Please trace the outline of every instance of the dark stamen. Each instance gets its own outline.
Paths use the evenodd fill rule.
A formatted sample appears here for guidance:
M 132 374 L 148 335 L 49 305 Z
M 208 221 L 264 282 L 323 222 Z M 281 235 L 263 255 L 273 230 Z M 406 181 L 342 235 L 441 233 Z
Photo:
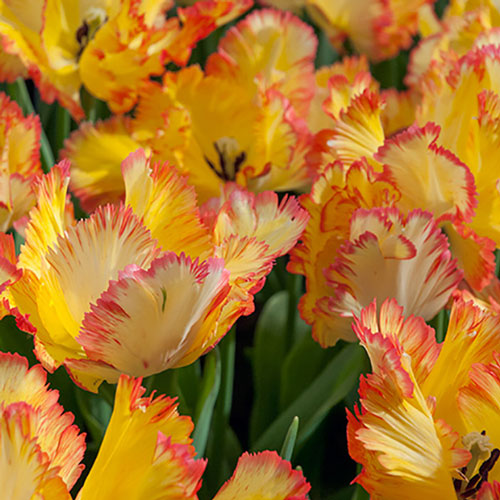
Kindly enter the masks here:
M 488 477 L 488 474 L 492 469 L 500 456 L 500 450 L 496 448 L 491 451 L 491 453 L 489 459 L 484 462 L 483 463 L 480 467 L 479 469 L 479 473 L 484 481 L 487 481 Z
M 205 161 L 213 171 L 220 179 L 225 180 L 226 180 L 222 174 L 218 171 L 212 161 L 205 155 L 204 156 Z
M 82 45 L 83 40 L 88 36 L 89 27 L 86 21 L 84 21 L 82 25 L 78 28 L 76 34 L 76 38 L 79 44 Z
M 239 170 L 240 166 L 243 164 L 246 159 L 246 154 L 243 150 L 236 158 L 234 164 L 234 170 L 235 170 L 234 174 L 236 175 L 236 174 Z
M 220 144 L 219 141 L 215 141 L 213 145 L 218 157 L 218 162 L 213 163 L 205 154 L 204 157 L 205 161 L 216 175 L 223 181 L 230 181 L 234 180 L 240 168 L 247 158 L 246 152 L 242 151 L 235 156 L 231 149 L 232 143 L 228 150 L 226 143 Z
M 473 495 L 478 492 L 484 482 L 487 482 L 489 473 L 493 468 L 497 461 L 500 456 L 500 450 L 495 448 L 492 451 L 489 458 L 484 462 L 480 466 L 478 474 L 474 475 L 467 484 L 467 488 L 462 492 L 460 494 L 460 498 L 465 499 L 469 498 Z M 462 481 L 454 480 L 455 491 L 459 491 L 460 486 Z M 458 490 L 457 487 L 457 481 L 458 481 Z
M 220 148 L 217 142 L 214 142 L 214 147 L 218 155 L 220 167 L 221 166 L 223 177 L 225 180 L 229 180 L 226 167 L 226 160 L 223 152 Z

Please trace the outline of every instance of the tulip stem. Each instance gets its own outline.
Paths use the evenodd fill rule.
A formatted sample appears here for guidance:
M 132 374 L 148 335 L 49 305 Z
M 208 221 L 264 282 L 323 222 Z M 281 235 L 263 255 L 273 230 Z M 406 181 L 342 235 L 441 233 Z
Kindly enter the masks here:
M 88 92 L 85 87 L 82 87 L 80 94 L 82 106 L 84 110 L 86 118 L 90 122 L 94 123 L 96 119 L 96 101 L 95 97 Z
M 64 144 L 64 140 L 69 136 L 71 124 L 71 118 L 69 112 L 63 107 L 59 105 L 56 111 L 56 122 L 55 139 L 53 142 L 55 149 L 57 153 L 63 148 Z
M 219 393 L 221 377 L 221 368 L 220 355 L 217 347 L 206 356 L 203 374 L 202 390 L 196 406 L 194 418 L 195 424 L 195 429 L 193 435 L 193 445 L 197 452 L 198 456 L 204 456 L 211 426 L 213 413 L 217 398 Z
M 223 462 L 227 455 L 226 451 L 227 435 L 229 428 L 229 420 L 232 406 L 235 358 L 236 335 L 235 328 L 232 328 L 220 343 L 219 346 L 221 357 L 221 385 L 218 399 L 215 408 L 213 437 L 209 455 L 209 465 L 211 473 L 207 481 L 209 489 L 215 491 L 224 480 L 224 471 Z

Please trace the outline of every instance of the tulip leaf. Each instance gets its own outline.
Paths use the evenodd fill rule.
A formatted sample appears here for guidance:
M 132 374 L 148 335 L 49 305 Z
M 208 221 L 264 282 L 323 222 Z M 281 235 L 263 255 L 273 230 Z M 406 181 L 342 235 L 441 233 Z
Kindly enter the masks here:
M 202 381 L 200 360 L 198 360 L 188 366 L 176 369 L 178 388 L 184 397 L 187 410 L 187 413 L 193 414 L 198 400 L 198 396 L 201 390 Z
M 299 448 L 317 428 L 327 415 L 333 406 L 340 402 L 358 381 L 359 377 L 365 366 L 365 351 L 357 344 L 349 344 L 340 350 L 308 388 L 285 410 L 279 416 L 261 435 L 254 443 L 253 450 L 271 449 L 278 450 L 280 446 L 280 439 L 285 433 L 293 417 L 298 416 L 302 423 L 297 438 L 297 447 Z M 300 371 L 300 365 L 296 368 Z
M 3 352 L 17 353 L 28 358 L 29 364 L 32 365 L 38 363 L 33 352 L 33 336 L 18 329 L 15 320 L 13 316 L 5 316 L 0 322 L 0 350 Z
M 103 438 L 112 413 L 112 408 L 106 400 L 100 396 L 75 387 L 75 394 L 77 403 L 80 411 L 83 416 L 86 426 L 92 438 L 93 442 L 91 448 L 97 449 Z
M 199 456 L 203 456 L 205 452 L 214 409 L 220 387 L 221 377 L 221 363 L 218 349 L 216 348 L 206 356 L 201 393 L 196 407 L 194 419 L 195 425 L 195 429 L 193 435 L 193 444 Z
M 292 457 L 293 452 L 297 436 L 299 427 L 299 419 L 296 415 L 292 421 L 288 430 L 280 452 L 280 456 L 285 460 L 290 461 Z
M 283 363 L 281 370 L 281 382 L 280 407 L 282 410 L 289 406 L 300 394 L 308 388 L 334 354 L 333 349 L 323 349 L 317 342 L 313 340 L 311 333 L 311 328 L 304 324 L 301 327 L 305 333 L 293 347 L 287 355 Z M 296 370 L 299 365 L 301 370 Z
M 370 496 L 363 487 L 358 484 L 355 486 L 355 490 L 351 498 L 351 500 L 369 500 Z
M 282 291 L 272 296 L 266 303 L 262 310 L 256 326 L 252 365 L 253 371 L 255 397 L 250 422 L 250 436 L 252 441 L 261 434 L 279 413 L 280 387 L 281 366 L 286 354 L 286 342 L 284 332 L 287 323 L 288 291 Z M 291 419 L 296 415 L 292 415 L 288 421 L 287 427 Z M 281 435 L 285 435 L 285 429 Z

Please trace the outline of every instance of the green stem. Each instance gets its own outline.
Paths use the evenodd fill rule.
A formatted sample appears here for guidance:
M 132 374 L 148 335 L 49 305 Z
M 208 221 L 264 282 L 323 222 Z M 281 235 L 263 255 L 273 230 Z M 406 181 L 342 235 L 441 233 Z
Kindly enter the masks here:
M 232 404 L 234 377 L 235 354 L 236 340 L 235 329 L 233 328 L 225 337 L 221 346 L 222 370 L 221 393 L 221 407 L 223 416 L 228 419 L 230 415 Z
M 12 98 L 16 100 L 23 110 L 24 114 L 36 114 L 24 80 L 19 77 L 14 83 L 8 85 L 9 93 Z M 41 157 L 43 172 L 47 172 L 51 169 L 55 162 L 53 153 L 50 144 L 42 126 L 41 129 Z
M 97 111 L 96 98 L 85 89 L 85 87 L 82 87 L 81 92 L 81 98 L 82 106 L 85 112 L 86 117 L 88 121 L 95 122 L 97 118 Z
M 203 456 L 205 451 L 212 422 L 212 418 L 220 387 L 221 377 L 221 367 L 219 349 L 216 347 L 206 356 L 203 377 L 202 390 L 196 406 L 194 418 L 195 424 L 195 428 L 193 434 L 193 445 L 199 456 Z
M 234 377 L 235 349 L 235 329 L 233 328 L 226 336 L 220 344 L 221 360 L 221 386 L 218 400 L 216 405 L 214 423 L 214 437 L 213 442 L 216 448 L 214 453 L 210 455 L 211 465 L 211 470 L 216 472 L 214 479 L 214 486 L 220 484 L 224 480 L 222 463 L 225 457 L 226 436 L 232 405 Z
M 63 148 L 64 144 L 64 140 L 68 137 L 70 132 L 71 118 L 69 113 L 66 109 L 59 105 L 56 112 L 56 121 L 55 140 L 52 142 L 55 146 L 55 151 L 58 152 Z

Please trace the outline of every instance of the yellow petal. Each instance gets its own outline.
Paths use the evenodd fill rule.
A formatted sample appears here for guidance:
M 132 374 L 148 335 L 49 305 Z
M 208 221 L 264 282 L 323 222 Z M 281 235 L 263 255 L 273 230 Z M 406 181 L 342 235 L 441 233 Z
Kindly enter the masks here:
M 84 348 L 89 358 L 105 362 L 117 371 L 136 376 L 148 376 L 183 364 L 183 357 L 188 352 L 197 351 L 201 355 L 205 349 L 205 338 L 199 338 L 202 327 L 214 309 L 220 309 L 220 304 L 229 292 L 228 282 L 229 274 L 224 268 L 224 261 L 214 258 L 199 264 L 183 255 L 179 257 L 173 253 L 167 253 L 154 261 L 148 271 L 126 271 L 101 296 L 85 317 L 78 341 Z M 211 328 L 216 328 L 216 323 L 212 323 Z
M 377 150 L 384 143 L 384 133 L 380 116 L 384 104 L 378 96 L 366 89 L 363 93 L 358 96 L 354 97 L 346 111 L 341 112 L 339 119 L 336 123 L 332 138 L 328 141 L 327 146 L 335 151 L 338 158 L 348 166 L 353 162 L 360 159 L 364 156 L 369 160 Z
M 493 358 L 493 351 L 498 344 L 500 332 L 500 317 L 491 315 L 488 311 L 457 297 L 453 304 L 448 328 L 440 355 L 431 373 L 422 386 L 424 394 L 434 396 L 437 402 L 435 413 L 435 418 L 443 418 L 464 436 L 468 431 L 463 427 L 457 407 L 456 399 L 459 388 L 464 386 L 468 383 L 470 369 L 474 363 L 490 363 Z M 483 428 L 474 430 L 480 432 Z
M 402 195 L 398 204 L 405 210 L 410 210 L 421 207 L 431 212 L 438 221 L 445 218 L 460 219 L 469 222 L 473 215 L 475 204 L 475 187 L 474 178 L 468 167 L 449 151 L 436 145 L 440 130 L 436 125 L 429 123 L 423 128 L 413 127 L 391 139 L 386 140 L 375 156 L 376 160 L 383 164 L 388 176 L 397 186 Z
M 119 272 L 129 265 L 147 268 L 159 252 L 149 233 L 129 209 L 117 208 L 109 205 L 99 209 L 88 219 L 81 220 L 77 225 L 68 229 L 64 235 L 59 236 L 57 244 L 49 250 L 47 257 L 47 268 L 40 277 L 41 285 L 36 298 L 40 319 L 46 331 L 37 332 L 37 338 L 42 341 L 50 353 L 52 344 L 67 349 L 66 357 L 81 357 L 84 352 L 76 340 L 84 315 L 107 287 L 110 281 L 118 278 Z M 65 360 L 55 357 L 61 354 L 54 351 L 54 356 L 59 363 Z
M 312 133 L 316 133 L 325 128 L 332 128 L 334 124 L 331 117 L 323 110 L 323 104 L 331 93 L 330 80 L 335 77 L 351 84 L 346 88 L 354 90 L 354 83 L 359 73 L 369 74 L 369 65 L 365 56 L 354 57 L 345 57 L 340 61 L 328 67 L 321 67 L 316 71 L 315 76 L 316 83 L 314 96 L 311 102 L 309 113 L 307 120 L 310 129 Z M 375 85 L 377 81 L 372 78 L 371 81 Z M 355 89 L 365 90 L 356 85 Z M 357 93 L 356 90 L 353 94 Z
M 0 481 L 2 485 L 2 493 L 6 498 L 19 499 L 45 498 L 49 500 L 71 500 L 68 489 L 62 480 L 57 474 L 58 469 L 50 467 L 50 462 L 36 443 L 32 427 L 33 420 L 36 419 L 36 413 L 30 406 L 23 403 L 18 403 L 10 406 L 1 413 L 0 420 L 0 441 L 1 445 L 0 460 Z
M 56 243 L 58 235 L 63 233 L 68 225 L 67 194 L 67 188 L 69 180 L 69 164 L 66 160 L 53 167 L 49 173 L 43 176 L 38 185 L 37 192 L 37 206 L 32 209 L 29 214 L 30 220 L 26 229 L 26 240 L 19 257 L 19 266 L 32 272 L 39 278 L 43 267 L 48 249 Z
M 280 458 L 276 452 L 264 451 L 256 454 L 244 453 L 239 459 L 233 475 L 223 486 L 215 496 L 213 500 L 285 500 L 291 498 L 298 500 L 305 500 L 310 487 L 300 471 L 293 470 L 289 462 Z
M 498 354 L 495 354 L 493 359 L 489 364 L 476 363 L 472 366 L 469 373 L 470 381 L 466 386 L 460 389 L 457 398 L 457 405 L 464 422 L 465 429 L 469 432 L 485 432 L 491 443 L 494 448 L 500 447 L 500 428 L 499 424 L 500 406 L 500 371 Z M 500 479 L 500 469 L 498 465 L 490 471 L 489 478 L 490 481 Z
M 317 42 L 314 33 L 309 26 L 290 14 L 273 10 L 256 10 L 229 31 L 219 43 L 217 52 L 208 58 L 206 68 L 207 74 L 234 81 L 238 85 L 247 87 L 249 94 L 255 94 L 257 89 L 265 90 L 275 88 L 288 98 L 301 117 L 305 117 L 314 91 L 314 69 L 313 65 Z
M 419 389 L 415 387 L 410 397 L 401 395 L 389 376 L 369 375 L 367 379 L 362 378 L 360 387 L 361 403 L 361 410 L 357 410 L 355 417 L 348 411 L 348 443 L 350 456 L 363 465 L 363 469 L 356 479 L 374 498 L 391 500 L 400 498 L 401 491 L 405 491 L 405 497 L 411 500 L 416 500 L 423 497 L 435 500 L 446 498 L 452 499 L 455 495 L 452 476 L 456 468 L 466 465 L 471 456 L 466 450 L 458 450 L 458 436 L 443 422 L 435 422 Z
M 46 373 L 39 364 L 28 369 L 27 359 L 15 355 L 0 353 L 0 394 L 4 408 L 19 402 L 23 402 L 32 407 L 35 413 L 30 419 L 31 433 L 29 437 L 34 438 L 41 451 L 46 454 L 47 459 L 52 467 L 60 467 L 58 474 L 67 485 L 70 490 L 84 469 L 80 464 L 85 450 L 85 436 L 79 433 L 79 429 L 72 424 L 74 419 L 70 413 L 64 413 L 63 409 L 57 402 L 58 396 L 57 392 L 47 388 Z
M 126 193 L 126 205 L 130 206 L 143 223 L 151 232 L 152 236 L 156 238 L 164 251 L 183 252 L 193 257 L 207 258 L 213 252 L 208 232 L 201 222 L 194 189 L 186 183 L 186 179 L 180 176 L 174 168 L 166 164 L 157 164 L 151 165 L 150 160 L 146 158 L 144 151 L 140 150 L 130 156 L 123 162 L 122 167 Z
M 10 54 L 5 52 L 3 48 L 0 48 L 0 77 L 1 81 L 9 83 L 13 83 L 19 77 L 24 79 L 28 79 L 28 73 L 26 67 L 19 57 L 19 56 Z
M 453 255 L 457 260 L 458 267 L 464 271 L 464 278 L 474 291 L 479 292 L 491 282 L 495 272 L 495 242 L 486 237 L 479 237 L 469 226 L 453 225 L 448 223 L 443 228 L 447 234 L 450 244 L 450 249 Z
M 124 117 L 115 117 L 105 121 L 101 121 L 96 124 L 85 122 L 65 141 L 64 149 L 60 153 L 61 157 L 71 161 L 71 189 L 80 200 L 83 209 L 91 213 L 98 205 L 106 203 L 115 203 L 124 198 L 124 185 L 120 165 L 127 155 L 139 148 L 140 144 L 133 139 L 130 134 L 130 120 Z
M 181 416 L 177 412 L 177 405 L 172 399 L 161 396 L 155 399 L 142 397 L 146 390 L 140 385 L 141 379 L 135 380 L 122 375 L 118 384 L 113 412 L 97 457 L 91 470 L 78 496 L 78 500 L 110 500 L 118 498 L 126 498 L 132 500 L 170 500 L 197 499 L 196 493 L 200 485 L 200 479 L 205 467 L 205 460 L 194 460 L 195 453 L 190 436 L 193 426 L 190 418 Z

